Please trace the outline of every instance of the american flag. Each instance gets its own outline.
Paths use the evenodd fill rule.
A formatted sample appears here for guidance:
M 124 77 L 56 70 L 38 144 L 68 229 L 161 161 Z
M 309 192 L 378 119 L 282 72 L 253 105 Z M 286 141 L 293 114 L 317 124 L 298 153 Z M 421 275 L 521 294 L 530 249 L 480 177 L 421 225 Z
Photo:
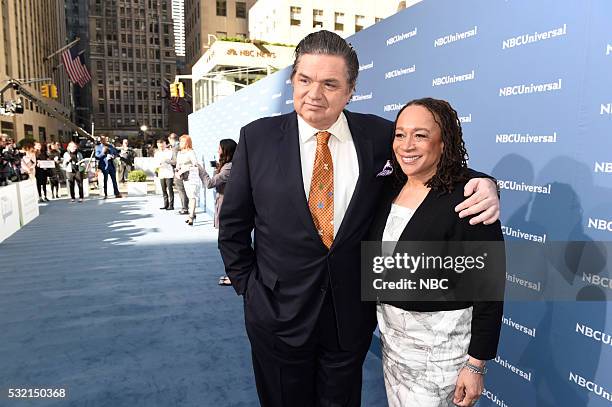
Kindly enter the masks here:
M 91 80 L 91 76 L 87 68 L 82 62 L 80 54 L 75 54 L 72 49 L 66 49 L 62 54 L 62 61 L 71 82 L 78 84 L 82 88 Z
M 162 99 L 168 99 L 169 103 L 169 107 L 171 111 L 176 112 L 184 112 L 184 109 L 182 101 L 180 97 L 174 97 L 170 96 L 170 94 L 169 85 L 167 85 L 163 87 L 163 91 L 164 97 L 163 95 Z
M 184 112 L 182 102 L 180 97 L 171 97 L 169 98 L 170 102 L 170 107 L 171 111 L 178 112 Z

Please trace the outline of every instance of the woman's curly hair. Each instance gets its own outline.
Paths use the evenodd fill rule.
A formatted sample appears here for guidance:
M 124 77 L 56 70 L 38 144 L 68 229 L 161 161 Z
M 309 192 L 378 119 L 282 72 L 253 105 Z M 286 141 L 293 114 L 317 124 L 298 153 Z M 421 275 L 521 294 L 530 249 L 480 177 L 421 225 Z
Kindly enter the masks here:
M 434 190 L 442 192 L 452 192 L 453 188 L 456 183 L 465 181 L 470 178 L 467 175 L 467 165 L 468 155 L 462 135 L 462 128 L 457 113 L 447 101 L 431 98 L 422 98 L 409 101 L 398 113 L 395 122 L 396 128 L 398 119 L 404 110 L 409 106 L 415 105 L 425 107 L 432 115 L 435 121 L 441 130 L 442 141 L 444 144 L 441 157 L 437 166 L 435 175 L 424 184 Z M 393 171 L 395 174 L 397 181 L 403 185 L 407 181 L 407 177 L 402 170 L 397 160 L 393 151 L 392 154 Z

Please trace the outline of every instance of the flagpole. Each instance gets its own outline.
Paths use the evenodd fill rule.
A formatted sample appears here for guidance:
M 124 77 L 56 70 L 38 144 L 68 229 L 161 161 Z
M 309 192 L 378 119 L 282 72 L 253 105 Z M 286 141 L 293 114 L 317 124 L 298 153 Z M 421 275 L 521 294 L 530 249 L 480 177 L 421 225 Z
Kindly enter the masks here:
M 59 54 L 65 50 L 70 48 L 80 41 L 80 37 L 76 37 L 76 39 L 68 44 L 60 48 L 48 56 L 43 58 L 44 63 L 45 62 L 54 56 L 58 54 Z

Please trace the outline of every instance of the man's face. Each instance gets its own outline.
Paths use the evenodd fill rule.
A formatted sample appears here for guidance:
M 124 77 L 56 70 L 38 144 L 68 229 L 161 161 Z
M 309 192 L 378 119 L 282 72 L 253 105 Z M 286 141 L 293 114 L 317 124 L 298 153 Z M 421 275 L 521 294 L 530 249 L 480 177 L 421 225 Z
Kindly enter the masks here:
M 128 140 L 126 139 L 125 138 L 122 142 L 122 143 L 124 147 L 128 147 Z
M 320 130 L 327 129 L 333 125 L 348 102 L 351 96 L 352 90 L 347 77 L 347 65 L 341 56 L 305 54 L 299 58 L 295 75 L 292 77 L 294 109 L 310 126 Z
M 159 141 L 161 142 L 157 142 L 157 148 L 161 151 L 165 150 L 166 146 L 166 144 L 167 143 Z

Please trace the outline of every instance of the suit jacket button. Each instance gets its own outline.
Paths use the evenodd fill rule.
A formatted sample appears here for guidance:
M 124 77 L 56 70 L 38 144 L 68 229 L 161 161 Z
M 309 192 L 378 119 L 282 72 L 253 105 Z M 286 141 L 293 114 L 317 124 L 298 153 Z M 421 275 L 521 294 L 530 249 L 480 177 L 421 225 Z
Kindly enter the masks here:
M 323 286 L 321 286 L 320 290 L 323 294 L 324 293 L 327 291 L 327 287 Z

